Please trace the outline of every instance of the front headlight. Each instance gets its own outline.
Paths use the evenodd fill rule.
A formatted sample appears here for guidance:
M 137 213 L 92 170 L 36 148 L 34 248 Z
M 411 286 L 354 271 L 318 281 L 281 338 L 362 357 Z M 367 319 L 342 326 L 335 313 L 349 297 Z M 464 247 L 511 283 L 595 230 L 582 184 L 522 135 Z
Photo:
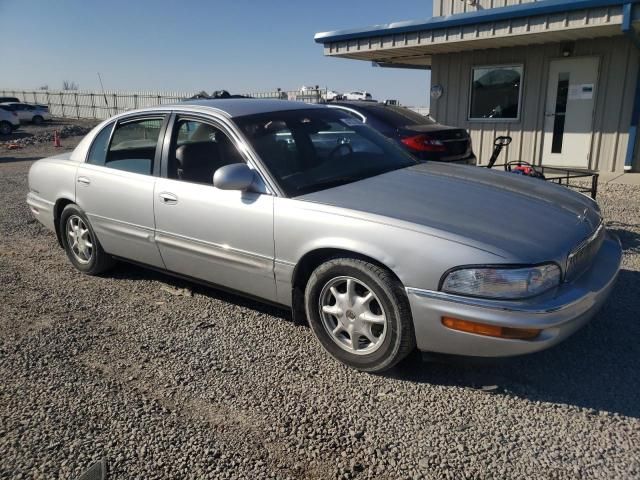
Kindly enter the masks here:
M 441 290 L 447 293 L 470 296 L 500 299 L 521 299 L 536 296 L 560 284 L 561 276 L 561 270 L 557 264 L 546 264 L 538 266 L 522 268 L 507 268 L 489 267 L 467 268 L 452 271 L 446 275 L 442 284 Z

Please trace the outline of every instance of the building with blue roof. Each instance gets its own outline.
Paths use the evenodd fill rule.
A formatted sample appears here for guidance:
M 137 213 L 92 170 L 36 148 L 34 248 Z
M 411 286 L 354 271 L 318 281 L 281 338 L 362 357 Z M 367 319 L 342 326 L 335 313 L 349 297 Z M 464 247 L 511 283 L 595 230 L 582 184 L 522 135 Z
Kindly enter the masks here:
M 534 164 L 588 169 L 607 172 L 639 171 L 638 125 L 640 120 L 640 0 L 433 0 L 433 17 L 361 28 L 317 33 L 314 41 L 323 45 L 326 56 L 368 61 L 383 67 L 431 70 L 430 98 L 432 116 L 443 124 L 462 126 L 470 131 L 478 157 L 485 164 L 490 157 L 495 136 L 508 135 L 514 139 L 501 160 L 524 160 Z

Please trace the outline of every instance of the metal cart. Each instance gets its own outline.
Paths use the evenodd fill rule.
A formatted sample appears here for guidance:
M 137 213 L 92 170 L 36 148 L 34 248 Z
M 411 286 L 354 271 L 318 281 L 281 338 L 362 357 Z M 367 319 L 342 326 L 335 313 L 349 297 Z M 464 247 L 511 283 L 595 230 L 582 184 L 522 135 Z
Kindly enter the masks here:
M 487 168 L 503 167 L 505 171 L 519 173 L 523 175 L 537 178 L 562 185 L 588 195 L 595 200 L 597 195 L 599 174 L 595 171 L 587 169 L 568 168 L 533 165 L 524 161 L 513 161 L 502 164 L 496 164 L 497 159 L 503 148 L 511 143 L 512 138 L 507 136 L 500 136 L 495 139 L 494 144 L 494 150 L 487 166 Z

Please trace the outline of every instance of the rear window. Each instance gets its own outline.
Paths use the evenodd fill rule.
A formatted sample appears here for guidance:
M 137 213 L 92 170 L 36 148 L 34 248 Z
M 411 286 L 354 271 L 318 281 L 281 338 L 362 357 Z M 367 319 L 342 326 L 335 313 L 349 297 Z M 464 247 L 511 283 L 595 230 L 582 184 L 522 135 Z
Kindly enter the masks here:
M 394 106 L 374 106 L 367 109 L 369 113 L 384 122 L 392 125 L 398 127 L 409 125 L 415 125 L 434 124 L 435 122 L 428 117 L 419 114 L 407 108 Z

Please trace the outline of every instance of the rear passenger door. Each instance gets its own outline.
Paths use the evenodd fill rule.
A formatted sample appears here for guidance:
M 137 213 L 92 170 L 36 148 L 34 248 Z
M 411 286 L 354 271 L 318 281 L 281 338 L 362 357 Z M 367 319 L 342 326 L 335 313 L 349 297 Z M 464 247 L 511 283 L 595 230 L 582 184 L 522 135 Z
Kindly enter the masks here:
M 153 192 L 160 165 L 161 149 L 168 114 L 155 114 L 150 116 L 125 117 L 107 125 L 95 138 L 85 162 L 78 168 L 76 176 L 76 202 L 86 212 L 100 242 L 107 253 L 157 267 L 165 267 L 153 237 L 154 231 Z
M 176 115 L 171 136 L 167 135 L 162 173 L 156 184 L 154 198 L 156 222 L 156 240 L 167 268 L 172 271 L 263 298 L 275 300 L 275 281 L 273 271 L 274 244 L 273 239 L 273 196 L 265 190 L 261 193 L 217 189 L 213 185 L 213 175 L 218 168 L 229 164 L 246 162 L 246 158 L 238 149 L 239 137 L 222 123 L 205 117 Z

